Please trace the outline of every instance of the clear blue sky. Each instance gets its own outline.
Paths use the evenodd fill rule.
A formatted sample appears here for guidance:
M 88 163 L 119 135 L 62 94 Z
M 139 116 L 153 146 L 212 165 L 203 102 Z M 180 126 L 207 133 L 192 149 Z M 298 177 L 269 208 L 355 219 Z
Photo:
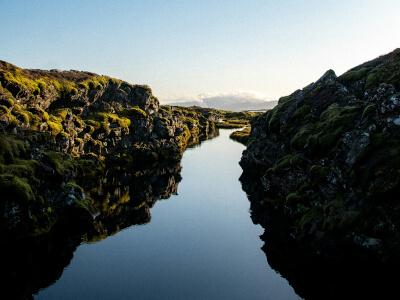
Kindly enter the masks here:
M 256 0 L 183 1 L 177 0 L 52 1 L 48 0 L 11 1 L 1 0 L 0 9 L 0 25 L 2 36 L 0 47 L 0 58 L 23 68 L 60 69 L 74 69 L 90 71 L 103 75 L 107 75 L 134 83 L 151 85 L 154 94 L 162 100 L 167 98 L 195 96 L 202 93 L 228 93 L 236 91 L 256 91 L 265 95 L 284 96 L 316 80 L 328 69 L 333 69 L 339 75 L 354 66 L 400 47 L 400 0 L 328 0 L 324 1 Z

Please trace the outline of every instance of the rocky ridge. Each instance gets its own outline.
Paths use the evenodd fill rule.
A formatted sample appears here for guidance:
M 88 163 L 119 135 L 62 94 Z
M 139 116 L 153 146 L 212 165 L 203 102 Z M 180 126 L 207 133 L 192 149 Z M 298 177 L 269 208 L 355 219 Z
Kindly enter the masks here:
M 317 253 L 332 258 L 352 256 L 359 251 L 381 261 L 394 261 L 399 265 L 400 234 L 400 203 L 398 197 L 400 187 L 400 48 L 390 53 L 356 67 L 337 78 L 333 70 L 327 71 L 318 81 L 281 99 L 276 107 L 251 121 L 251 133 L 240 163 L 244 171 L 244 177 L 251 173 L 264 192 L 256 197 L 252 197 L 252 201 L 259 201 L 264 210 L 278 213 L 288 219 L 287 238 L 307 245 Z M 248 184 L 243 184 L 247 194 L 252 194 L 255 188 Z M 268 223 L 267 219 L 258 222 Z
M 2 200 L 0 205 L 1 223 L 0 227 L 3 237 L 40 235 L 47 232 L 67 211 L 83 217 L 82 221 L 91 220 L 90 208 L 93 199 L 87 198 L 80 185 L 82 180 L 108 172 L 111 168 L 119 170 L 141 170 L 179 162 L 183 152 L 191 143 L 213 136 L 219 112 L 212 109 L 192 108 L 160 107 L 157 99 L 148 86 L 130 84 L 120 80 L 88 72 L 51 70 L 32 70 L 22 69 L 0 60 L 0 190 L 2 194 Z

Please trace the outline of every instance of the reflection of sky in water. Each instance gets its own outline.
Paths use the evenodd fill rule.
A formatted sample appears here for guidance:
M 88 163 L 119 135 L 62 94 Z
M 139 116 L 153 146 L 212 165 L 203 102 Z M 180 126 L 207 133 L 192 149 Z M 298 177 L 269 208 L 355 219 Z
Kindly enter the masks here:
M 40 293 L 37 299 L 161 299 L 298 299 L 293 290 L 283 278 L 269 267 L 265 255 L 260 249 L 263 244 L 259 237 L 264 230 L 258 225 L 253 225 L 248 211 L 250 205 L 238 179 L 242 171 L 238 164 L 244 146 L 229 139 L 230 130 L 220 130 L 220 136 L 215 139 L 203 142 L 200 146 L 186 151 L 182 161 L 182 180 L 178 187 L 178 196 L 172 196 L 169 200 L 158 201 L 151 210 L 151 222 L 143 226 L 133 226 L 96 244 L 85 244 L 79 247 L 74 254 L 74 258 L 58 282 Z

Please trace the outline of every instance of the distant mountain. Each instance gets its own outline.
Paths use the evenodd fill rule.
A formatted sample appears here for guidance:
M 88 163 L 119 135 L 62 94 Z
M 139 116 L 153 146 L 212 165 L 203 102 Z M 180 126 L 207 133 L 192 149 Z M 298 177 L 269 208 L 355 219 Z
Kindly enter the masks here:
M 214 96 L 216 97 L 211 97 L 193 101 L 168 103 L 168 105 L 177 106 L 186 106 L 184 107 L 193 106 L 198 106 L 208 108 L 213 108 L 218 109 L 235 111 L 256 110 L 266 110 L 271 109 L 277 105 L 278 101 L 276 100 L 269 101 L 258 99 L 246 97 L 228 96 Z
M 188 107 L 193 106 L 208 107 L 206 106 L 205 106 L 203 101 L 186 101 L 182 102 L 176 102 L 166 103 L 166 105 L 175 106 L 179 106 Z M 163 104 L 162 102 L 161 104 Z
M 233 97 L 227 96 L 225 97 L 215 97 L 207 98 L 203 100 L 207 107 L 212 108 L 228 110 L 236 111 L 270 109 L 277 105 L 278 100 L 272 101 L 267 101 L 258 99 L 254 99 L 243 97 Z

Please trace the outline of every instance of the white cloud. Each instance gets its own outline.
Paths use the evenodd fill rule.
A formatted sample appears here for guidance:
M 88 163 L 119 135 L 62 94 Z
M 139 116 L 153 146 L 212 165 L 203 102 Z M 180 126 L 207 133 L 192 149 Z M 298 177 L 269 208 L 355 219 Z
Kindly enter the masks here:
M 187 106 L 191 106 L 195 105 L 203 107 L 207 107 L 219 109 L 234 110 L 238 111 L 256 109 L 268 109 L 274 106 L 278 97 L 268 96 L 256 91 L 248 91 L 238 90 L 233 92 L 205 93 L 194 96 L 178 96 L 160 99 L 161 104 L 166 104 Z
M 220 99 L 225 101 L 238 102 L 238 101 L 242 102 L 245 100 L 250 101 L 254 100 L 271 101 L 279 99 L 277 96 L 268 96 L 264 94 L 257 91 L 248 91 L 238 90 L 233 92 L 217 92 L 203 93 L 196 96 L 186 95 L 173 95 L 169 97 L 160 98 L 160 102 L 163 104 L 173 103 L 188 102 L 195 102 L 204 103 L 205 100 L 209 99 L 213 99 L 215 100 Z

